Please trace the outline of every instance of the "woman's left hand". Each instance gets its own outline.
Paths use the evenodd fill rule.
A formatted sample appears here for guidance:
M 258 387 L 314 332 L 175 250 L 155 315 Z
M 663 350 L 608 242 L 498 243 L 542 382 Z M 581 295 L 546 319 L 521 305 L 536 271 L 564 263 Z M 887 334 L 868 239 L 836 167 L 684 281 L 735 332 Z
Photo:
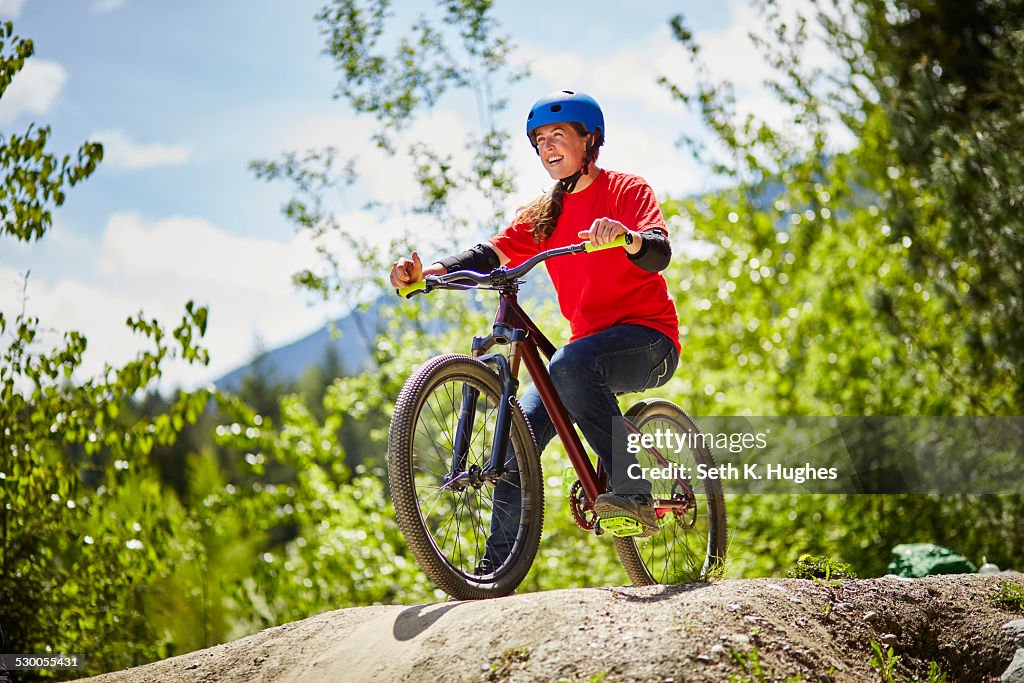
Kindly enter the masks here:
M 612 241 L 618 237 L 631 232 L 621 222 L 608 218 L 599 218 L 594 221 L 589 230 L 580 231 L 577 235 L 581 238 L 588 239 L 595 246 L 600 246 Z M 639 235 L 634 233 L 634 239 L 624 247 L 628 253 L 635 253 L 639 250 L 641 242 Z

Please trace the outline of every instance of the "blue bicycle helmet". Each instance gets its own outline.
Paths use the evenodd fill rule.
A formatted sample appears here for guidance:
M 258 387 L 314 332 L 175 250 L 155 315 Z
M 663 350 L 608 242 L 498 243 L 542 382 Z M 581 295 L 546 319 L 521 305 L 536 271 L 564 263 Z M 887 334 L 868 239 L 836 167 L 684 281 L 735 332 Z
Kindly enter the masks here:
M 555 123 L 579 123 L 586 129 L 588 136 L 582 167 L 571 175 L 558 180 L 564 192 L 571 193 L 582 176 L 588 173 L 589 164 L 596 158 L 596 150 L 604 143 L 605 131 L 603 112 L 597 102 L 585 93 L 563 90 L 537 100 L 531 108 L 527 118 L 526 128 L 527 136 L 538 155 L 539 150 L 531 133 L 538 127 Z
M 538 99 L 531 108 L 527 117 L 526 128 L 527 135 L 536 150 L 536 145 L 530 133 L 540 126 L 556 123 L 578 122 L 586 128 L 588 133 L 599 132 L 602 143 L 605 136 L 605 127 L 603 113 L 597 102 L 585 93 L 563 90 Z

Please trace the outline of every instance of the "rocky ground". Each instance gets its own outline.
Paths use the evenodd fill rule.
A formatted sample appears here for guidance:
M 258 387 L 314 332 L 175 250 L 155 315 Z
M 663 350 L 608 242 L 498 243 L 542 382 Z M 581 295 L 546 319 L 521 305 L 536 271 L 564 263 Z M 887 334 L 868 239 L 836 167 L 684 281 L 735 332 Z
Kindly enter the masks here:
M 991 601 L 1001 581 L 1024 579 L 1021 575 L 957 575 L 908 580 L 893 577 L 825 583 L 794 579 L 729 580 L 683 586 L 617 587 L 552 591 L 477 602 L 448 602 L 434 605 L 361 607 L 339 610 L 264 631 L 238 641 L 90 680 L 99 683 L 281 681 L 327 682 L 342 681 L 726 681 L 736 674 L 739 681 L 883 681 L 872 661 L 872 640 L 894 651 L 894 680 L 927 680 L 930 662 L 937 662 L 951 681 L 998 681 L 1016 655 L 1024 664 L 1024 646 L 1003 625 L 1024 615 Z

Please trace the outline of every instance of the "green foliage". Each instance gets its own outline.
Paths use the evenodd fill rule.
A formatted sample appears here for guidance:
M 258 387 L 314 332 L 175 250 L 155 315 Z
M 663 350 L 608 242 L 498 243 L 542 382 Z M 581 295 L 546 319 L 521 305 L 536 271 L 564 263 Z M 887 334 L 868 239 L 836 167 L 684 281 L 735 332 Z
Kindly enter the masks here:
M 1011 582 L 1001 582 L 995 595 L 990 598 L 992 601 L 997 603 L 1006 608 L 1017 611 L 1024 611 L 1024 586 Z
M 507 680 L 516 665 L 528 662 L 530 657 L 530 650 L 526 646 L 507 650 L 497 657 L 493 659 L 487 667 L 487 681 L 496 681 Z
M 730 648 L 729 654 L 734 663 L 742 669 L 742 673 L 731 674 L 728 680 L 732 683 L 766 683 L 780 679 L 770 673 L 765 671 L 760 659 L 758 648 L 754 646 L 750 651 L 746 652 L 736 649 Z M 802 676 L 792 676 L 785 679 L 785 683 L 798 683 L 804 680 Z
M 144 661 L 167 653 L 145 619 L 143 605 L 152 577 L 168 573 L 170 559 L 164 552 L 178 513 L 175 502 L 154 478 L 146 457 L 155 445 L 171 444 L 185 425 L 196 421 L 208 398 L 204 391 L 179 395 L 165 414 L 128 422 L 121 407 L 159 376 L 161 360 L 169 356 L 199 357 L 189 341 L 176 349 L 169 345 L 159 325 L 130 320 L 154 346 L 120 369 L 108 368 L 104 375 L 75 385 L 68 382 L 81 363 L 86 340 L 76 333 L 65 334 L 64 345 L 49 353 L 34 351 L 40 322 L 19 314 L 0 358 L 0 431 L 4 436 L 0 459 L 0 569 L 7 646 L 25 652 L 90 652 L 89 669 L 96 672 Z M 201 334 L 199 321 L 206 312 L 190 306 L 175 335 L 179 342 Z M 86 466 L 100 469 L 101 477 L 96 489 L 83 483 L 80 473 Z
M 171 572 L 175 556 L 166 550 L 180 520 L 181 508 L 155 477 L 147 459 L 154 447 L 171 445 L 183 429 L 197 420 L 209 399 L 207 392 L 180 393 L 161 414 L 138 418 L 128 409 L 134 397 L 145 391 L 159 378 L 165 362 L 207 363 L 207 352 L 197 345 L 206 328 L 207 310 L 189 302 L 178 326 L 169 330 L 141 315 L 127 318 L 126 325 L 149 344 L 120 369 L 108 366 L 95 378 L 76 377 L 88 343 L 82 335 L 71 330 L 55 345 L 37 319 L 23 311 L 12 316 L 0 311 L 0 602 L 3 606 L 4 648 L 11 652 L 87 653 L 88 671 L 98 673 L 167 655 L 167 644 L 148 619 L 147 606 L 155 581 Z M 68 155 L 59 159 L 47 150 L 49 128 L 30 125 L 25 135 L 0 136 L 0 236 L 26 241 L 39 240 L 50 226 L 52 209 L 63 204 L 66 190 L 91 175 L 102 157 L 100 145 L 85 143 L 73 163 Z M 0 96 L 32 53 L 32 43 L 14 36 L 11 23 L 0 24 Z
M 929 669 L 927 681 L 929 683 L 947 683 L 948 678 L 946 673 L 943 671 L 941 665 L 937 662 L 933 661 L 929 663 Z
M 283 208 L 284 215 L 317 242 L 321 265 L 295 274 L 295 283 L 325 297 L 356 292 L 359 301 L 378 291 L 394 257 L 418 249 L 454 250 L 504 225 L 504 202 L 515 188 L 507 157 L 510 135 L 496 126 L 495 117 L 507 104 L 500 93 L 527 73 L 511 61 L 513 45 L 509 36 L 501 35 L 489 1 L 439 0 L 431 12 L 422 14 L 403 32 L 395 28 L 396 20 L 387 0 L 331 0 L 316 16 L 326 43 L 324 49 L 341 74 L 335 94 L 359 114 L 374 118 L 377 153 L 370 160 L 399 155 L 404 158 L 421 195 L 411 207 L 391 203 L 368 205 L 382 220 L 416 217 L 403 223 L 421 226 L 390 238 L 385 246 L 367 247 L 369 225 L 347 225 L 337 215 L 337 197 L 359 178 L 360 159 L 338 160 L 335 147 L 285 153 L 281 160 L 255 160 L 249 165 L 258 179 L 288 182 L 295 194 Z M 478 109 L 478 130 L 467 130 L 459 148 L 470 153 L 467 159 L 456 159 L 429 140 L 402 142 L 399 134 L 446 97 Z
M 882 200 L 892 243 L 906 242 L 906 265 L 910 274 L 934 297 L 948 329 L 927 329 L 936 319 L 931 310 L 899 305 L 898 328 L 916 339 L 914 360 L 933 364 L 952 357 L 962 359 L 949 370 L 969 397 L 976 413 L 1019 414 L 1024 396 L 1020 375 L 1024 362 L 1024 338 L 1018 325 L 1007 324 L 1024 314 L 1020 285 L 1024 278 L 1024 217 L 1020 210 L 1024 168 L 1015 150 L 1021 143 L 1020 114 L 1024 91 L 1021 23 L 1024 11 L 1016 2 L 979 4 L 908 2 L 894 8 L 880 0 L 862 1 L 854 5 L 863 34 L 857 46 L 846 33 L 837 34 L 836 48 L 863 48 L 858 56 L 850 49 L 843 52 L 850 75 L 862 79 L 877 96 L 877 103 L 861 107 L 865 179 Z M 916 297 L 897 290 L 888 292 L 893 306 Z
M 870 644 L 874 654 L 871 656 L 871 665 L 877 669 L 883 683 L 895 683 L 897 680 L 895 670 L 901 659 L 901 656 L 895 655 L 894 650 L 891 646 L 886 650 L 876 641 L 872 640 Z
M 860 576 L 880 576 L 886 574 L 893 547 L 900 543 L 934 543 L 956 549 L 967 557 L 1017 558 L 1021 534 L 1013 520 L 1024 513 L 1024 503 L 1019 496 L 986 496 L 880 495 L 866 496 L 800 495 L 736 495 L 728 498 L 730 540 L 744 552 L 730 554 L 729 574 L 733 576 L 762 576 L 782 573 L 793 566 L 803 553 L 841 557 L 855 561 Z M 918 520 L 910 529 L 905 522 L 908 518 Z
M 870 643 L 873 653 L 870 660 L 871 666 L 877 670 L 882 683 L 907 683 L 920 680 L 916 675 L 912 678 L 897 674 L 896 667 L 902 663 L 902 656 L 896 655 L 894 650 L 891 646 L 886 649 L 873 639 Z M 935 661 L 930 661 L 926 681 L 930 683 L 947 683 L 948 675 L 943 670 L 941 665 Z
M 664 211 L 676 230 L 704 247 L 697 255 L 677 255 L 665 276 L 676 296 L 684 333 L 683 371 L 661 391 L 697 414 L 773 415 L 1019 415 L 1021 365 L 1017 306 L 1023 286 L 1016 194 L 1022 165 L 1013 143 L 1022 102 L 1016 9 L 938 4 L 855 1 L 847 13 L 834 3 L 816 3 L 813 19 L 783 20 L 772 2 L 757 2 L 764 21 L 757 43 L 773 72 L 769 85 L 778 103 L 790 111 L 789 123 L 773 127 L 752 116 L 738 116 L 734 88 L 713 82 L 702 62 L 701 50 L 680 16 L 671 25 L 697 68 L 697 76 L 685 90 L 663 78 L 668 89 L 700 115 L 712 135 L 709 142 L 683 138 L 700 162 L 723 177 L 733 187 L 697 198 L 665 202 Z M 864 574 L 884 574 L 889 547 L 910 540 L 941 543 L 973 558 L 995 551 L 1019 563 L 1022 537 L 1008 521 L 1024 510 L 1021 496 L 742 496 L 730 501 L 730 533 L 744 554 L 732 557 L 731 573 L 745 575 L 773 573 L 792 565 L 799 553 L 853 556 Z M 822 34 L 841 64 L 828 72 L 802 50 Z M 854 135 L 855 147 L 845 150 L 832 139 L 839 121 Z M 957 26 L 953 40 L 932 40 L 944 25 Z M 922 520 L 908 528 L 903 519 Z
M 259 561 L 240 584 L 233 586 L 230 598 L 242 632 L 308 616 L 333 606 L 436 599 L 435 590 L 406 558 L 404 542 L 385 500 L 382 472 L 361 467 L 350 473 L 337 439 L 340 411 L 329 391 L 324 406 L 328 417 L 320 424 L 295 395 L 281 400 L 281 426 L 276 426 L 230 396 L 219 397 L 221 409 L 236 422 L 217 428 L 217 444 L 242 454 L 253 481 L 209 497 L 210 514 L 238 512 L 247 531 L 264 541 L 258 551 Z M 283 466 L 289 473 L 278 481 L 268 482 L 259 478 L 274 462 Z
M 85 143 L 79 148 L 74 162 L 69 154 L 59 158 L 48 151 L 47 146 L 50 130 L 48 126 L 37 127 L 31 123 L 23 135 L 6 135 L 0 132 L 0 236 L 8 235 L 23 241 L 38 240 L 50 226 L 52 208 L 61 206 L 65 200 L 66 190 L 90 176 L 102 159 L 103 149 L 99 143 Z M 11 22 L 2 22 L 0 26 L 0 97 L 33 53 L 33 41 L 16 36 Z
M 731 86 L 711 83 L 700 61 L 700 50 L 677 17 L 676 36 L 688 46 L 701 75 L 692 94 L 667 84 L 679 98 L 697 108 L 727 154 L 714 168 L 740 185 L 735 190 L 681 204 L 679 208 L 694 224 L 696 236 L 715 247 L 706 264 L 716 269 L 713 283 L 685 271 L 682 280 L 697 286 L 692 294 L 708 327 L 732 321 L 717 337 L 733 351 L 723 363 L 741 365 L 741 375 L 776 389 L 770 407 L 784 414 L 1019 414 L 1020 361 L 1015 310 L 1024 276 L 1016 200 L 1002 188 L 1017 187 L 1022 166 L 1009 137 L 1020 134 L 1014 122 L 1024 97 L 1014 30 L 1017 8 L 965 8 L 953 3 L 904 3 L 895 11 L 885 2 L 854 2 L 849 16 L 819 5 L 818 23 L 842 66 L 830 74 L 801 56 L 812 29 L 805 18 L 787 24 L 771 3 L 759 3 L 767 26 L 759 45 L 775 71 L 770 88 L 792 113 L 793 126 L 774 129 L 751 116 L 736 117 Z M 830 141 L 829 121 L 846 123 L 859 142 L 853 150 L 840 153 Z M 938 26 L 956 26 L 957 40 L 934 40 Z M 973 49 L 949 48 L 961 38 Z
M 853 572 L 850 564 L 838 561 L 828 556 L 817 556 L 805 554 L 799 558 L 795 567 L 787 572 L 787 576 L 791 578 L 814 579 L 821 579 L 827 582 L 833 579 L 850 578 L 856 578 L 856 574 Z

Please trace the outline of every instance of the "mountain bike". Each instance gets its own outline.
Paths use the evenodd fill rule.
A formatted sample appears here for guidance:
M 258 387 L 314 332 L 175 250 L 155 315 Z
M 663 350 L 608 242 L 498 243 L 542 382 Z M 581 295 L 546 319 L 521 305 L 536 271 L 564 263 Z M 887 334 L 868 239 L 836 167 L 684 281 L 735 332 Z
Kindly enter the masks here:
M 627 522 L 608 530 L 592 509 L 596 497 L 608 488 L 608 476 L 599 460 L 595 468 L 557 394 L 540 354 L 550 359 L 556 350 L 516 300 L 522 277 L 542 261 L 625 246 L 627 235 L 598 248 L 586 242 L 541 252 L 515 268 L 500 267 L 486 274 L 463 270 L 426 278 L 397 292 L 404 297 L 436 290 L 491 289 L 500 295 L 491 333 L 473 338 L 472 355 L 444 354 L 428 361 L 407 379 L 396 402 L 388 437 L 388 474 L 397 520 L 413 558 L 436 585 L 457 600 L 506 596 L 514 591 L 528 573 L 538 549 L 544 513 L 544 495 L 540 456 L 530 427 L 516 398 L 520 365 L 525 364 L 567 454 L 576 478 L 566 489 L 571 514 L 579 528 L 600 535 L 610 531 L 617 554 L 630 580 L 636 585 L 704 580 L 723 565 L 726 549 L 726 515 L 720 479 L 697 476 L 697 471 L 714 467 L 714 459 L 692 418 L 673 403 L 659 399 L 642 400 L 624 412 L 624 435 L 640 450 L 636 455 L 641 468 L 674 468 L 676 476 L 652 481 L 659 534 L 641 540 Z M 521 502 L 514 544 L 503 562 L 479 573 L 495 505 L 494 488 L 503 479 L 517 487 Z M 664 444 L 688 444 L 688 448 L 666 448 Z

